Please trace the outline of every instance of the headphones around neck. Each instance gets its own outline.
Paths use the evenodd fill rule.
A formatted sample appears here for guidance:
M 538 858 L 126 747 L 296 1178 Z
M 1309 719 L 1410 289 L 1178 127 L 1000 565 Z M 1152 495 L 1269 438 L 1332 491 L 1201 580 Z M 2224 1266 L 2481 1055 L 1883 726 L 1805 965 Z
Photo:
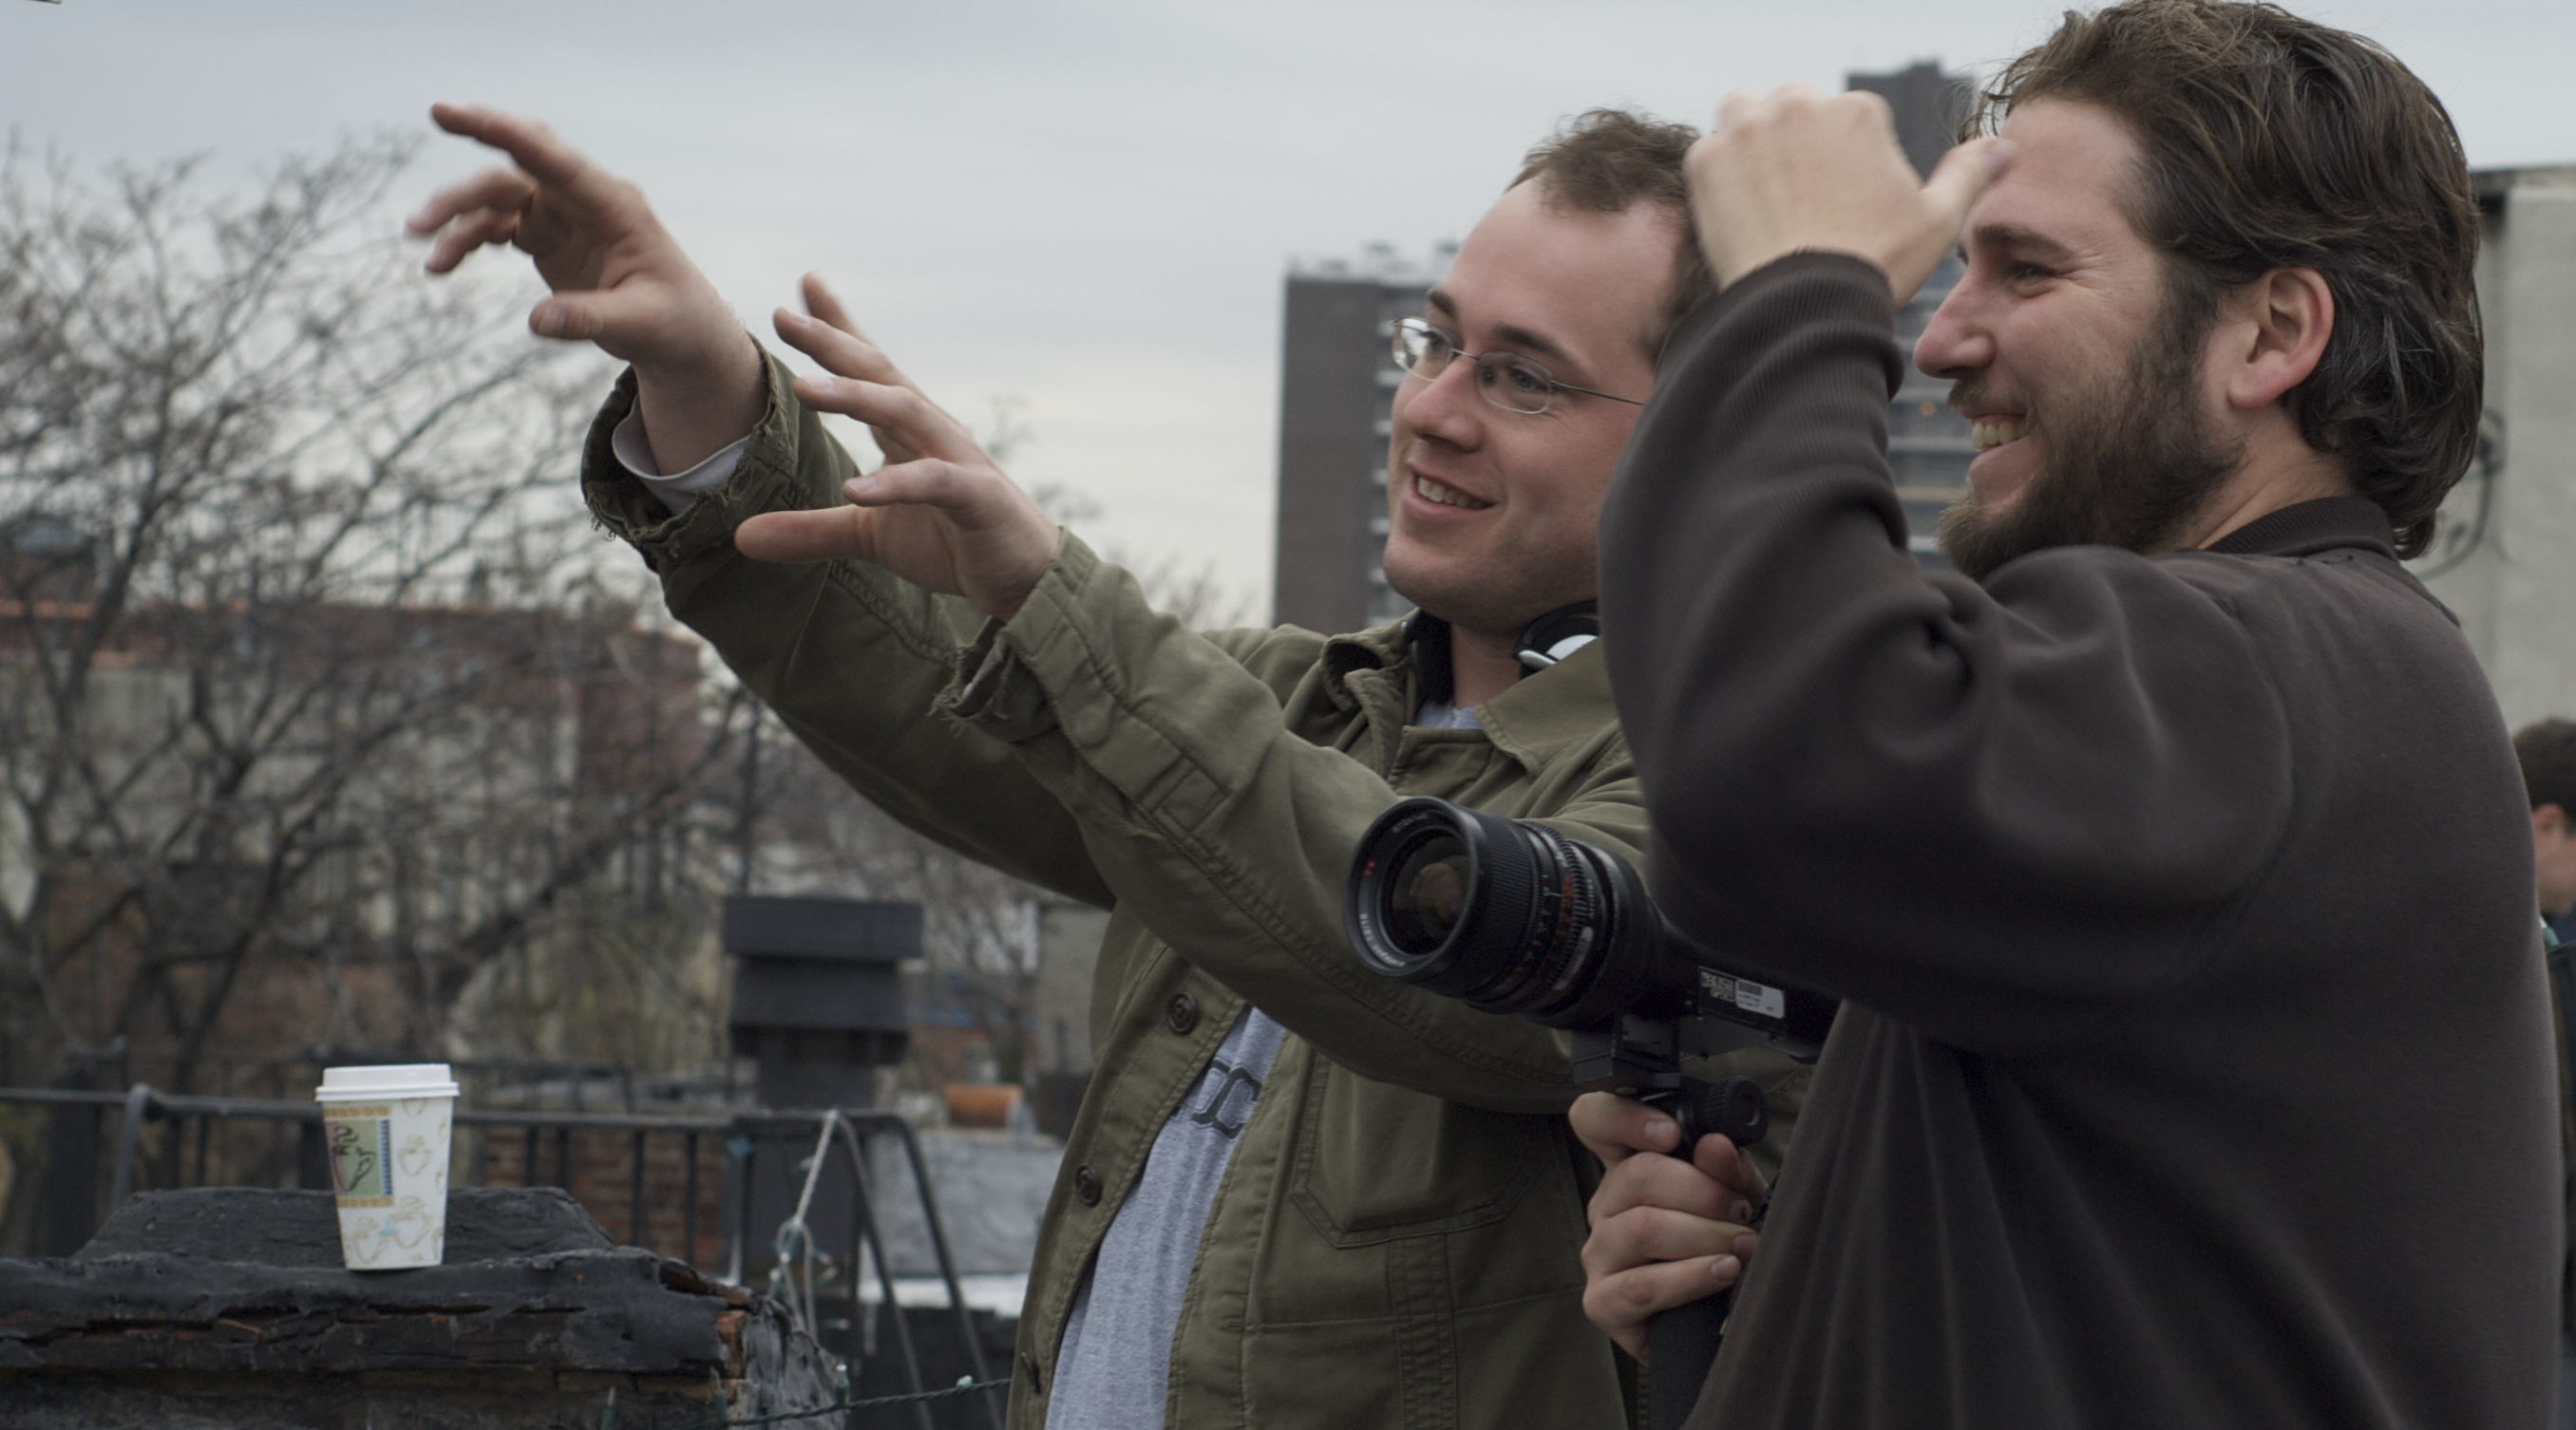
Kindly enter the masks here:
M 1515 644 L 1516 657 L 1526 674 L 1556 665 L 1599 637 L 1598 600 L 1585 599 L 1545 612 L 1527 626 Z M 1420 610 L 1407 623 L 1406 634 L 1415 648 L 1416 679 L 1427 703 L 1449 704 L 1455 690 L 1450 623 Z

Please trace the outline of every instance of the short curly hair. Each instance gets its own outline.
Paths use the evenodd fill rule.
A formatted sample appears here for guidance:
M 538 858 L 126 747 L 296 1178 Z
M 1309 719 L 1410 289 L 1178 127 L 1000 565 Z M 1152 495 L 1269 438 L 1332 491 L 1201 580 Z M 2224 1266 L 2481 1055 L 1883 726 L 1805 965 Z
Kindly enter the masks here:
M 2533 810 L 2555 803 L 2572 818 L 2576 818 L 2576 721 L 2552 718 L 2535 722 L 2514 733 L 2513 743 Z
M 1683 162 L 1700 131 L 1627 108 L 1595 108 L 1563 122 L 1555 132 L 1530 150 L 1511 187 L 1538 179 L 1546 202 L 1560 209 L 1620 214 L 1642 200 L 1661 206 L 1678 222 L 1681 236 L 1675 254 L 1673 284 L 1654 331 L 1642 336 L 1649 358 L 1657 358 L 1674 323 L 1714 290 L 1714 281 L 1698 243 L 1690 212 Z
M 2144 158 L 2128 206 L 2133 227 L 2166 254 L 2169 291 L 2188 317 L 2206 318 L 2226 294 L 2276 268 L 2308 267 L 2322 275 L 2335 301 L 2334 327 L 2315 371 L 2290 394 L 2305 442 L 2337 459 L 2356 491 L 2386 511 L 2401 556 L 2418 556 L 2430 542 L 2436 510 L 2475 457 L 2482 406 L 2483 343 L 2473 269 L 2481 235 L 2475 194 L 2457 134 L 2440 100 L 2401 62 L 2365 38 L 2300 18 L 2271 4 L 2216 0 L 2127 0 L 2086 16 L 2070 11 L 2048 40 L 2010 63 L 1983 92 L 1963 134 L 1993 133 L 2013 107 L 2048 97 L 2096 104 L 2127 123 Z

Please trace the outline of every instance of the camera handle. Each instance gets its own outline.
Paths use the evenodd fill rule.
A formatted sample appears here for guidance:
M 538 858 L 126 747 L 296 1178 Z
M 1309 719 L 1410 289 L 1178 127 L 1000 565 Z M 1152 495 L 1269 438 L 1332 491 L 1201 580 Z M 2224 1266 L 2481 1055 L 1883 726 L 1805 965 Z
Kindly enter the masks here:
M 1711 1296 L 1651 1315 L 1647 1326 L 1649 1361 L 1646 1371 L 1647 1422 L 1651 1430 L 1678 1430 L 1696 1403 L 1715 1358 L 1735 1287 L 1730 1287 Z M 1736 1076 L 1713 1084 L 1685 1079 L 1677 1089 L 1644 1095 L 1642 1100 L 1673 1115 L 1682 1134 L 1674 1152 L 1686 1161 L 1701 1136 L 1713 1133 L 1726 1135 L 1741 1149 L 1758 1143 L 1768 1130 L 1767 1100 L 1754 1080 Z

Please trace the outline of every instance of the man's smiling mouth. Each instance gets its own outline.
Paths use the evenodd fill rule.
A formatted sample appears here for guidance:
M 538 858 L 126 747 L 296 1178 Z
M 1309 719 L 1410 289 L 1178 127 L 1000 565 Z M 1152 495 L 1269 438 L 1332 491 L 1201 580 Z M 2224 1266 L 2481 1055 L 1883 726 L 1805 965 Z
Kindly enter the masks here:
M 2032 423 L 2029 417 L 1976 417 L 1968 426 L 1968 439 L 1978 451 L 1991 451 L 2013 441 L 2022 441 L 2038 423 Z
M 1970 434 L 1972 444 L 1980 453 L 2024 437 L 2038 425 L 2027 416 L 2019 417 L 1990 416 L 1972 420 Z
M 1491 508 L 1493 503 L 1476 498 L 1418 473 L 1414 475 L 1414 488 L 1417 494 L 1430 502 L 1472 510 Z

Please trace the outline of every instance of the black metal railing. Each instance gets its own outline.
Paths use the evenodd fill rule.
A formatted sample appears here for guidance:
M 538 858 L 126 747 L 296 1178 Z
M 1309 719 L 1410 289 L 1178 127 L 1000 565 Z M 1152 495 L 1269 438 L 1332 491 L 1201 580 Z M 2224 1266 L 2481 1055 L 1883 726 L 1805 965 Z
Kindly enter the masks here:
M 815 1237 L 804 1218 L 825 1163 L 846 1169 L 848 1231 L 846 1267 L 853 1310 L 862 1299 L 860 1268 L 873 1263 L 909 1391 L 929 1390 L 897 1292 L 867 1148 L 880 1137 L 896 1141 L 917 1195 L 929 1244 L 975 1381 L 991 1379 L 949 1245 L 918 1136 L 900 1115 L 860 1110 L 775 1111 L 720 1115 L 605 1113 L 458 1107 L 455 1125 L 478 1134 L 471 1156 L 477 1182 L 483 1181 L 491 1136 L 523 1135 L 519 1184 L 572 1187 L 578 1174 L 571 1148 L 575 1135 L 622 1134 L 629 1139 L 632 1167 L 626 1219 L 629 1243 L 651 1249 L 645 1169 L 648 1137 L 670 1136 L 682 1142 L 682 1261 L 697 1261 L 701 1139 L 718 1138 L 725 1154 L 715 1266 L 738 1285 L 752 1253 L 758 1165 L 767 1147 L 787 1154 L 786 1172 L 809 1187 L 792 1216 L 808 1251 Z M 0 1102 L 49 1107 L 55 1120 L 43 1196 L 51 1250 L 67 1255 L 148 1180 L 166 1187 L 210 1185 L 217 1128 L 249 1121 L 296 1128 L 295 1181 L 303 1187 L 329 1189 L 319 1102 L 171 1094 L 138 1082 L 125 1091 L 0 1087 Z M 105 1210 L 97 1202 L 98 1120 L 111 1110 L 119 1114 Z M 787 1298 L 807 1333 L 823 1340 L 811 1281 Z M 977 1391 L 993 1430 L 1002 1426 L 1003 1406 L 997 1390 Z M 551 1133 L 556 1177 L 540 1182 L 540 1155 Z M 929 1404 L 910 1406 L 922 1430 L 933 1427 Z M 157 1150 L 146 1145 L 149 1128 L 164 1126 Z M 793 1279 L 782 1237 L 778 1271 Z M 792 1153 L 810 1141 L 805 1159 Z
M 705 1099 L 718 1106 L 732 1106 L 745 1091 L 734 1059 L 702 1071 L 683 1074 L 646 1074 L 621 1064 L 557 1058 L 456 1058 L 448 1053 L 318 1046 L 278 1057 L 181 1059 L 166 1053 L 138 1052 L 114 1046 L 72 1058 L 67 1079 L 53 1085 L 91 1090 L 127 1087 L 138 1081 L 192 1095 L 292 1099 L 307 1095 L 326 1069 L 334 1066 L 438 1062 L 449 1067 L 466 1104 L 496 1106 L 536 1094 L 578 1112 L 599 1110 L 638 1111 L 649 1105 Z

